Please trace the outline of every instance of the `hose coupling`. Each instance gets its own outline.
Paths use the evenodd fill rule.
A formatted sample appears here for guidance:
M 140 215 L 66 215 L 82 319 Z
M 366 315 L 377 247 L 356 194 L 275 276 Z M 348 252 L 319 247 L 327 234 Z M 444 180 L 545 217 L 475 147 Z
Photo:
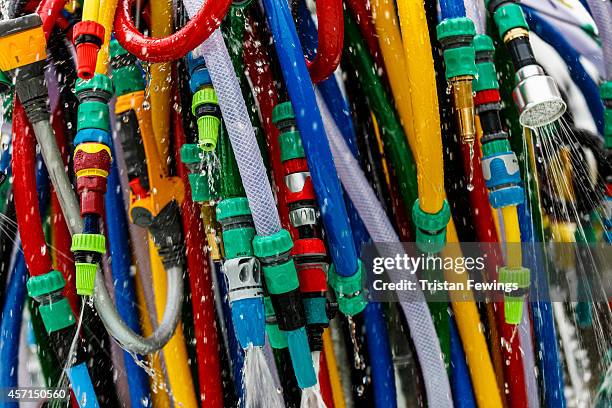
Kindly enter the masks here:
M 278 324 L 272 303 L 272 302 L 269 296 L 264 296 L 265 318 L 265 328 L 268 338 L 270 345 L 273 349 L 284 349 L 288 347 L 287 338 L 286 334 L 278 328 Z
M 212 151 L 216 148 L 221 122 L 221 112 L 218 103 L 217 95 L 213 87 L 209 86 L 200 89 L 193 94 L 192 105 L 192 113 L 197 119 L 197 123 L 199 140 L 199 144 L 202 150 L 206 152 Z
M 472 91 L 472 82 L 477 72 L 475 61 L 475 50 L 473 46 L 473 39 L 476 33 L 474 24 L 468 17 L 446 19 L 437 25 L 437 36 L 444 49 L 444 59 L 446 67 L 446 77 L 450 84 L 453 97 L 453 102 L 456 114 L 460 136 L 462 143 L 473 144 L 476 136 L 474 106 Z
M 264 274 L 266 286 L 276 317 L 279 329 L 285 332 L 295 374 L 300 388 L 305 388 L 313 386 L 318 382 L 313 368 L 307 334 L 305 329 L 306 317 L 299 288 L 299 281 L 295 265 L 291 255 L 293 244 L 290 233 L 283 229 L 272 235 L 266 236 L 256 235 L 253 241 L 253 247 L 255 255 L 260 260 Z
M 265 341 L 265 316 L 260 266 L 258 260 L 254 257 L 252 242 L 255 235 L 255 231 L 248 202 L 245 197 L 223 199 L 217 206 L 217 220 L 221 223 L 226 259 L 223 265 L 223 269 L 228 289 L 228 294 L 232 315 L 232 320 L 237 337 L 242 347 L 246 349 L 249 345 L 258 346 L 263 346 Z
M 38 14 L 34 13 L 25 16 L 0 22 L 0 70 L 13 81 L 17 94 L 23 105 L 29 120 L 33 124 L 40 121 L 49 119 L 48 94 L 44 74 L 46 63 L 46 40 L 42 25 L 42 20 Z
M 87 20 L 77 23 L 73 28 L 73 41 L 76 48 L 77 60 L 77 75 L 82 79 L 89 79 L 94 76 L 98 53 L 102 45 L 104 39 L 105 29 L 102 25 L 95 21 Z
M 300 133 L 297 129 L 293 109 L 290 102 L 285 102 L 275 106 L 272 115 L 272 121 L 279 130 L 279 140 L 286 192 L 286 197 L 289 209 L 289 216 L 292 224 L 302 236 L 313 236 L 314 230 L 318 223 L 318 213 L 314 189 L 301 139 Z
M 612 81 L 606 81 L 601 84 L 600 89 L 600 94 L 605 108 L 604 121 L 604 130 L 605 148 L 612 151 Z
M 185 164 L 189 171 L 188 179 L 191 189 L 192 201 L 202 204 L 209 201 L 213 198 L 209 184 L 209 179 L 203 169 L 202 161 L 203 151 L 197 144 L 186 144 L 181 147 L 180 154 L 182 162 Z
M 333 264 L 331 266 L 329 272 L 329 284 L 334 290 L 337 300 L 340 312 L 347 316 L 353 316 L 363 311 L 367 304 L 367 289 L 364 288 L 364 267 L 360 259 L 358 260 L 357 269 L 353 275 L 349 276 L 342 276 L 337 273 Z
M 320 239 L 316 238 L 297 239 L 291 253 L 293 257 L 298 275 L 300 291 L 302 295 L 302 301 L 304 305 L 306 316 L 308 338 L 311 350 L 316 351 L 321 351 L 322 347 L 322 339 L 323 329 L 329 325 L 327 293 L 327 276 L 328 268 L 327 253 L 324 242 Z
M 122 47 L 116 39 L 112 39 L 109 45 L 111 74 L 115 89 L 116 95 L 120 96 L 144 90 L 143 74 L 142 69 L 138 66 L 138 62 L 137 58 Z
M 416 227 L 416 244 L 419 249 L 426 253 L 437 253 L 441 251 L 446 244 L 446 228 L 451 216 L 450 208 L 446 200 L 443 201 L 442 207 L 438 213 L 433 214 L 427 213 L 420 208 L 419 200 L 417 199 L 414 204 L 412 211 L 413 221 Z
M 63 293 L 65 281 L 60 271 L 52 270 L 42 275 L 30 277 L 27 282 L 27 288 L 29 296 L 36 300 L 39 304 L 39 311 L 47 333 L 55 332 L 71 326 L 76 322 L 71 308 Z
M 204 57 L 194 57 L 193 52 L 189 52 L 186 57 L 187 67 L 189 72 L 190 78 L 189 83 L 191 92 L 194 94 L 200 89 L 206 86 L 211 86 L 212 83 L 209 72 L 206 66 Z
M 110 148 L 104 144 L 93 142 L 85 142 L 77 145 L 74 154 L 74 170 L 76 174 L 77 182 L 77 191 L 80 197 L 80 201 L 81 215 L 91 214 L 95 214 L 100 217 L 104 217 L 104 194 L 106 193 L 107 179 L 110 171 L 110 167 L 112 158 Z
M 501 267 L 499 270 L 499 274 L 498 278 L 499 282 L 507 285 L 512 284 L 514 288 L 509 292 L 505 292 L 504 297 L 504 311 L 506 323 L 515 325 L 520 324 L 523 313 L 523 308 L 525 297 L 528 294 L 530 285 L 530 269 L 523 267 L 518 267 L 514 268 L 506 267 Z
M 72 239 L 71 251 L 74 253 L 76 273 L 76 286 L 77 294 L 83 296 L 92 296 L 94 291 L 96 273 L 102 261 L 102 256 L 106 251 L 106 241 L 104 235 L 96 233 L 73 234 Z
M 483 158 L 482 159 L 482 169 L 486 187 L 489 191 L 489 199 L 493 208 L 499 208 L 518 205 L 524 202 L 524 192 L 521 182 L 521 177 L 520 170 L 516 154 L 512 151 L 506 135 L 506 137 L 491 141 L 484 141 L 482 145 Z
M 513 92 L 513 97 L 520 113 L 519 120 L 522 125 L 531 128 L 535 128 L 547 125 L 557 120 L 564 114 L 567 107 L 561 96 L 558 88 L 553 78 L 546 75 L 540 66 L 535 64 L 523 67 L 516 72 L 517 85 Z

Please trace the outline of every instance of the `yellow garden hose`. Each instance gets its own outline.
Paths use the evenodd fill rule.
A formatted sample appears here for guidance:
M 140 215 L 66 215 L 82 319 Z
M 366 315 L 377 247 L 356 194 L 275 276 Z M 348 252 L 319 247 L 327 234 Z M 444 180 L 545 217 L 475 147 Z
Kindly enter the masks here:
M 405 55 L 404 59 L 406 67 L 404 79 L 407 75 L 408 90 L 407 94 L 411 99 L 414 129 L 415 155 L 418 177 L 419 203 L 422 210 L 430 214 L 438 214 L 442 209 L 445 196 L 444 185 L 442 146 L 440 130 L 440 120 L 438 108 L 436 83 L 427 22 L 422 1 L 416 0 L 401 0 L 397 3 L 401 23 L 403 44 Z
M 410 96 L 410 86 L 406 80 L 406 66 L 399 24 L 396 14 L 394 1 L 390 0 L 371 0 L 372 12 L 379 44 L 383 58 L 387 75 L 389 80 L 396 107 L 400 116 L 400 120 L 414 157 L 418 160 L 416 155 L 417 151 L 413 122 L 412 103 Z
M 412 99 L 415 137 L 420 206 L 423 211 L 433 214 L 441 211 L 445 198 L 442 149 L 436 82 L 428 28 L 423 2 L 419 0 L 401 0 L 397 4 L 401 23 L 407 76 L 410 88 L 408 94 Z M 480 407 L 502 407 L 502 402 L 486 342 L 481 326 L 479 314 L 470 290 L 465 293 L 451 292 L 452 305 L 465 351 L 477 401 Z M 447 242 L 451 243 L 442 252 L 442 256 L 458 258 L 462 256 L 454 223 L 451 217 L 447 227 Z M 446 271 L 447 281 L 463 283 L 467 289 L 467 274 L 458 274 L 453 271 Z M 461 296 L 462 300 L 457 302 L 457 296 Z
M 98 18 L 100 6 L 100 0 L 86 0 L 83 2 L 82 13 L 82 21 L 98 21 Z
M 337 365 L 337 362 L 333 346 L 333 342 L 330 333 L 329 328 L 325 328 L 323 335 L 323 340 L 324 352 L 329 374 L 330 382 L 332 390 L 332 395 L 334 406 L 336 408 L 346 408 L 344 394 Z
M 103 26 L 105 30 L 103 43 L 98 54 L 96 66 L 96 73 L 106 75 L 108 71 L 109 59 L 109 46 L 113 25 L 117 0 L 100 0 L 98 16 L 98 22 Z
M 501 208 L 504 224 L 505 240 L 507 247 L 506 265 L 511 268 L 518 268 L 522 267 L 522 252 L 520 244 L 521 240 L 517 209 L 517 206 L 507 206 Z
M 148 93 L 151 106 L 152 123 L 154 123 L 154 133 L 160 157 L 165 158 L 169 157 L 169 145 L 170 139 L 169 135 L 170 123 L 170 100 L 172 84 L 172 71 L 170 63 L 156 63 L 151 65 L 150 74 L 151 74 Z M 151 16 L 151 32 L 153 37 L 165 37 L 172 34 L 173 30 L 173 4 L 172 0 L 154 0 L 150 2 Z

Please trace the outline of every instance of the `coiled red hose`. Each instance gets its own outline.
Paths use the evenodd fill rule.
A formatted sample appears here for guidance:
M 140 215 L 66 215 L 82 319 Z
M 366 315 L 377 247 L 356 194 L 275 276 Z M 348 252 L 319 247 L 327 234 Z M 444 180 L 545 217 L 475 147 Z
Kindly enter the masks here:
M 221 369 L 219 359 L 219 346 L 215 319 L 214 298 L 212 287 L 211 272 L 208 261 L 208 257 L 203 252 L 206 247 L 206 240 L 200 214 L 199 206 L 192 201 L 189 187 L 188 170 L 182 163 L 177 163 L 177 172 L 186 187 L 186 195 L 181 207 L 182 224 L 185 236 L 186 248 L 187 267 L 191 292 L 196 344 L 196 351 L 200 397 L 203 406 L 214 408 L 223 408 L 223 396 L 221 382 Z M 175 153 L 176 157 L 180 157 L 180 147 L 186 142 L 181 115 L 177 110 L 173 110 L 173 128 Z M 174 99 L 178 101 L 178 94 L 175 87 Z
M 339 64 L 342 55 L 344 34 L 343 9 L 342 0 L 317 0 L 316 6 L 318 25 L 318 39 L 317 52 L 314 59 L 311 61 L 307 59 L 307 64 L 310 75 L 313 82 L 317 83 L 328 78 L 335 71 Z
M 202 5 L 196 16 L 178 31 L 169 36 L 158 38 L 145 36 L 136 29 L 131 17 L 131 10 L 135 0 L 120 0 L 116 12 L 114 24 L 114 30 L 116 38 L 125 49 L 139 59 L 150 62 L 161 62 L 174 60 L 182 57 L 205 41 L 214 30 L 218 28 L 230 5 L 232 0 L 203 0 Z

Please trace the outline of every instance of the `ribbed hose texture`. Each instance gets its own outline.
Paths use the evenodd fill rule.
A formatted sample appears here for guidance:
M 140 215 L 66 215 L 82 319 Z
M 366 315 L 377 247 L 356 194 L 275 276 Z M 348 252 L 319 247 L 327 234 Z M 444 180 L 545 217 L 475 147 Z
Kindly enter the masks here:
M 373 241 L 381 243 L 400 243 L 399 239 L 370 185 L 335 124 L 328 109 L 319 93 L 317 93 L 317 100 L 334 159 L 338 175 L 356 209 L 364 223 Z M 423 293 L 419 290 L 413 291 L 400 291 L 396 292 L 406 319 L 408 323 L 423 374 L 427 398 L 427 405 L 433 407 L 453 407 L 451 389 L 434 325 Z M 416 276 L 412 274 L 406 274 L 403 278 L 410 281 L 417 282 Z M 397 274 L 391 274 L 393 280 Z
M 597 26 L 602 45 L 605 73 L 607 81 L 612 81 L 612 2 L 609 0 L 587 0 L 592 16 Z
M 218 28 L 203 44 L 194 51 L 194 56 L 204 56 L 219 102 L 224 122 L 230 138 L 243 184 L 252 214 L 253 221 L 258 235 L 263 236 L 268 236 L 280 231 L 281 225 L 278 213 L 267 174 L 243 96 L 224 40 L 221 32 Z M 198 0 L 189 0 L 184 3 L 189 15 L 193 16 L 199 9 Z

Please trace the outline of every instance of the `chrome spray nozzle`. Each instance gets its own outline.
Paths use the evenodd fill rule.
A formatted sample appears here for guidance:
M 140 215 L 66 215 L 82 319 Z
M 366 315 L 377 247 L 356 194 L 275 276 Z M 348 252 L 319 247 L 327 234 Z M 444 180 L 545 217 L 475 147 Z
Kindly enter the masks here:
M 520 113 L 519 120 L 522 126 L 533 128 L 540 127 L 553 122 L 558 119 L 565 113 L 567 106 L 561 96 L 556 83 L 552 77 L 546 75 L 540 65 L 527 65 L 516 72 L 517 85 L 513 92 L 513 97 Z

